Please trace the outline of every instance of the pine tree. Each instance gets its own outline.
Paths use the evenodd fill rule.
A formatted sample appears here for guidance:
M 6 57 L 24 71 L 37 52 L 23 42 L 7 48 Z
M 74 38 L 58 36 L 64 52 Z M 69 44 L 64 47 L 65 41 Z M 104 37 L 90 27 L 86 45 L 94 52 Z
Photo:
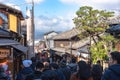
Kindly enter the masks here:
M 87 6 L 82 6 L 84 7 L 80 7 L 80 9 L 76 12 L 77 18 L 76 16 L 73 20 L 76 27 L 77 28 L 83 33 L 80 33 L 79 37 L 82 39 L 82 38 L 87 37 L 89 36 L 91 40 L 91 42 L 92 40 L 94 44 L 90 44 L 90 50 L 92 59 L 95 63 L 97 60 L 97 59 L 104 60 L 106 57 L 109 50 L 113 48 L 109 47 L 110 46 L 112 46 L 112 42 L 116 41 L 115 40 L 115 38 L 110 35 L 105 33 L 105 31 L 108 27 L 109 29 L 109 24 L 107 22 L 108 18 L 114 16 L 114 12 L 110 12 L 103 10 L 99 10 L 91 8 L 93 7 Z M 86 34 L 83 34 L 84 33 Z

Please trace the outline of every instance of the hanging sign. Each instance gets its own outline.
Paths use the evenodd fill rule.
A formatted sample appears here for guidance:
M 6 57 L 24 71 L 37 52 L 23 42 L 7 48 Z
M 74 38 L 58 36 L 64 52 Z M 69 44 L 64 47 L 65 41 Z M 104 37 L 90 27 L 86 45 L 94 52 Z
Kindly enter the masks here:
M 2 58 L 6 58 L 6 57 L 10 56 L 10 49 L 6 49 L 2 48 L 1 50 L 0 48 L 0 56 L 1 60 Z

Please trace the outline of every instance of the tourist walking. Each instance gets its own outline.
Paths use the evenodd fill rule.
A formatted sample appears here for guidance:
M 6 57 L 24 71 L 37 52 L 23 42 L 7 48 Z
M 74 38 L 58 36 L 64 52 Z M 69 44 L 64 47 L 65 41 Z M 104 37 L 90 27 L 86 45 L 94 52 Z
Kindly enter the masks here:
M 112 52 L 110 54 L 110 60 L 109 61 L 110 65 L 108 69 L 107 69 L 102 77 L 102 80 L 120 80 L 120 52 L 116 51 Z
M 32 63 L 32 61 L 30 60 L 24 60 L 22 61 L 23 65 L 23 69 L 17 74 L 17 76 L 16 80 L 26 80 L 26 77 L 30 75 L 33 75 L 34 72 L 33 71 L 31 67 L 30 67 Z
M 44 66 L 43 63 L 42 64 L 39 60 L 36 64 L 35 69 L 33 74 L 27 76 L 26 79 L 27 80 L 42 80 L 41 77 Z
M 4 68 L 1 66 L 0 67 L 0 80 L 11 80 L 11 79 L 5 72 Z
M 101 80 L 102 72 L 101 66 L 97 64 L 96 64 L 92 66 L 92 75 L 94 80 Z
M 72 74 L 70 80 L 93 80 L 92 75 L 92 74 L 88 65 L 88 63 L 87 65 L 85 61 L 80 61 L 79 60 L 77 69 L 78 71 Z

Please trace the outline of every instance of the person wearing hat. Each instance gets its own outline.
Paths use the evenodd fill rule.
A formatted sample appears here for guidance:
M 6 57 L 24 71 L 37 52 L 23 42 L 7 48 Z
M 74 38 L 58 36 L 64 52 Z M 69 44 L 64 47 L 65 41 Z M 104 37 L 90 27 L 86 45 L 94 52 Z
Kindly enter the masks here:
M 23 67 L 23 68 L 17 75 L 17 76 L 16 80 L 26 80 L 26 77 L 33 74 L 34 71 L 32 70 L 30 66 L 31 66 L 32 62 L 31 60 L 24 60 L 22 61 Z

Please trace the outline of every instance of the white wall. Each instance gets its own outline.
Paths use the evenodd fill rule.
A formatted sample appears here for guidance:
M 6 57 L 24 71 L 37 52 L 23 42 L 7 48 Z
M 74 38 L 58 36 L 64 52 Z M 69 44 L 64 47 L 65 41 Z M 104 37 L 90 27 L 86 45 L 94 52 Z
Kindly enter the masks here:
M 53 48 L 54 46 L 54 40 L 51 38 L 57 35 L 59 33 L 53 32 L 47 35 L 44 35 L 44 39 L 46 43 L 47 48 Z

